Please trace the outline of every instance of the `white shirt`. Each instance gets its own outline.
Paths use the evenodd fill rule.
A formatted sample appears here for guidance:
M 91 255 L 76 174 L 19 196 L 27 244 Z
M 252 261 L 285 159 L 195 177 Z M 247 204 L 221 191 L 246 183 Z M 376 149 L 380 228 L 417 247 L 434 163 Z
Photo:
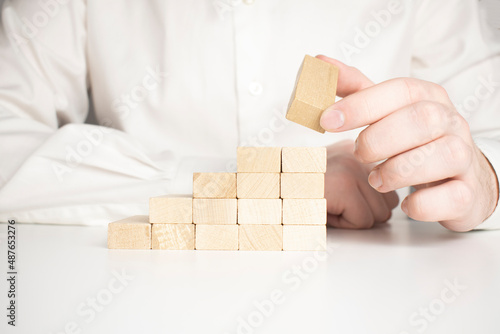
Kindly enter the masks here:
M 354 139 L 359 131 L 323 135 L 285 120 L 284 115 L 301 61 L 305 54 L 324 54 L 357 67 L 375 82 L 403 76 L 418 77 L 444 85 L 458 108 L 469 121 L 476 141 L 496 170 L 500 172 L 500 46 L 482 24 L 476 0 L 399 1 L 367 0 L 343 1 L 242 0 L 56 1 L 41 2 L 27 0 L 4 2 L 0 33 L 0 221 L 15 218 L 20 222 L 75 224 L 101 224 L 135 214 L 147 214 L 149 197 L 169 193 L 191 193 L 192 173 L 196 171 L 235 171 L 236 146 L 318 146 L 349 138 Z M 499 209 L 481 228 L 500 227 Z M 92 96 L 94 112 L 89 116 L 88 94 Z M 99 125 L 85 124 L 87 117 Z

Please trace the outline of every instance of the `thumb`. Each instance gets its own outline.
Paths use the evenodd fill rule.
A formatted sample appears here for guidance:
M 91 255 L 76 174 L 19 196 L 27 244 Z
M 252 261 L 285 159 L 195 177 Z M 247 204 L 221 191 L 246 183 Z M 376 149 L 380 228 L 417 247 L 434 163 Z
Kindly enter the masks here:
M 372 86 L 375 84 L 363 74 L 356 68 L 347 65 L 335 59 L 323 55 L 319 55 L 315 57 L 326 62 L 333 64 L 339 68 L 339 75 L 337 89 L 337 96 L 341 97 L 345 97 L 358 91 Z

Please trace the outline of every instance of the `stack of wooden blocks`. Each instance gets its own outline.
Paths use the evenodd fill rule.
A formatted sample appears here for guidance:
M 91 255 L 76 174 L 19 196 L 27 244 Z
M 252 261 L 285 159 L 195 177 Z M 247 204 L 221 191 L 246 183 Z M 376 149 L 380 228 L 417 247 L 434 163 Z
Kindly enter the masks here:
M 108 224 L 108 247 L 126 249 L 223 250 L 326 250 L 326 221 L 327 217 L 326 200 L 324 196 L 324 174 L 326 170 L 326 149 L 321 147 L 284 148 L 265 147 L 239 147 L 237 154 L 237 173 L 194 173 L 193 178 L 193 196 L 168 196 L 151 198 L 149 216 L 137 216 Z

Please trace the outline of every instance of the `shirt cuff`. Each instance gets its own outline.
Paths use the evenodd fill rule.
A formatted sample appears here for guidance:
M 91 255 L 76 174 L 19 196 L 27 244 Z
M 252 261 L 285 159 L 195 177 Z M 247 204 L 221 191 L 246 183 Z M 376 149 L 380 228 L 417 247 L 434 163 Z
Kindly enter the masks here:
M 489 161 L 493 168 L 497 176 L 497 181 L 500 180 L 500 141 L 495 139 L 489 138 L 474 138 L 475 143 Z M 483 222 L 475 228 L 475 230 L 484 229 L 500 229 L 500 205 L 497 204 L 495 211 Z M 496 185 L 500 187 L 500 183 Z

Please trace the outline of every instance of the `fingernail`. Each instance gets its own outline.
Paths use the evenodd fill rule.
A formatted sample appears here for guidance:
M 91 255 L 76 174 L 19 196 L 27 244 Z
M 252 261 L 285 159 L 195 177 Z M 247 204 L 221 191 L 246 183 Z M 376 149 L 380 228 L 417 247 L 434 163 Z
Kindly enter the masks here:
M 341 111 L 333 109 L 332 110 L 329 106 L 323 113 L 320 120 L 320 125 L 326 130 L 334 130 L 339 128 L 343 126 L 345 120 L 344 115 Z
M 381 173 L 377 170 L 373 170 L 369 175 L 368 180 L 369 184 L 374 188 L 377 189 L 381 187 L 382 185 L 382 180 L 380 174 Z
M 406 213 L 407 214 L 408 214 L 407 209 L 407 199 L 405 198 L 401 204 L 401 207 L 402 211 Z

